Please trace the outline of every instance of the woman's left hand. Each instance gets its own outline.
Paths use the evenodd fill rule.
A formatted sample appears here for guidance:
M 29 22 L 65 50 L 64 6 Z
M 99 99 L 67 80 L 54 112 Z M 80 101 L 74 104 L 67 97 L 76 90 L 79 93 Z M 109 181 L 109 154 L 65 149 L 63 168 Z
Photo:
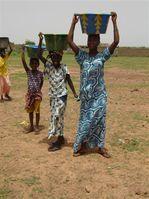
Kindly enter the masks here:
M 75 93 L 74 98 L 77 100 L 75 101 L 80 101 L 80 99 L 78 95 L 76 94 Z
M 111 12 L 111 18 L 113 22 L 116 22 L 117 18 L 117 13 L 115 12 Z
M 78 95 L 76 94 L 74 94 L 74 98 L 78 98 Z

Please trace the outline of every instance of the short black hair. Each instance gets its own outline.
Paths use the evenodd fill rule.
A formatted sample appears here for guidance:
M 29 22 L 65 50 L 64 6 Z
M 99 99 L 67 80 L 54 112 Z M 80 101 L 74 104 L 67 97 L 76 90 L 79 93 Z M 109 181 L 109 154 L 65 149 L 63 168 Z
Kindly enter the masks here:
M 34 61 L 36 61 L 38 64 L 39 66 L 39 59 L 37 58 L 31 57 L 30 60 L 30 64 Z
M 90 34 L 89 33 L 88 38 L 91 37 L 95 37 L 99 39 L 100 41 L 100 34 Z
M 2 53 L 6 53 L 5 49 L 0 49 L 0 55 Z
M 57 52 L 55 52 L 51 55 L 51 59 L 54 59 L 52 58 L 57 59 L 62 59 L 62 55 Z

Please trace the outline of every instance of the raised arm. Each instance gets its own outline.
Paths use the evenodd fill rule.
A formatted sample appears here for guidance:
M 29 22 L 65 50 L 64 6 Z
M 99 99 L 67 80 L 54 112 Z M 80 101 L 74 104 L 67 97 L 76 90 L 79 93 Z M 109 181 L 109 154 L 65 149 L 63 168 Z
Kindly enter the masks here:
M 68 35 L 68 41 L 69 45 L 76 55 L 77 53 L 78 55 L 79 49 L 79 47 L 74 43 L 73 39 L 75 26 L 78 21 L 78 17 L 75 15 L 74 14 L 70 29 Z
M 22 52 L 21 57 L 23 66 L 26 72 L 28 72 L 30 70 L 27 65 L 25 59 L 25 55 L 24 50 L 25 52 L 25 47 L 23 45 L 22 50 Z
M 42 50 L 42 45 L 43 37 L 43 33 L 40 32 L 38 35 L 39 36 L 39 40 L 38 51 L 38 56 L 39 58 L 42 62 L 44 65 L 46 63 L 46 59 L 42 56 L 43 51 Z
M 117 20 L 116 22 L 117 18 L 117 14 L 115 12 L 111 12 L 111 17 L 113 24 L 114 36 L 114 40 L 110 46 L 109 47 L 110 54 L 114 54 L 113 53 L 115 49 L 119 43 L 119 33 L 117 25 Z
M 40 89 L 42 89 L 43 83 L 43 78 L 40 85 Z
M 10 41 L 8 45 L 9 47 L 9 51 L 7 55 L 10 56 L 11 52 L 12 54 L 12 49 L 10 43 Z

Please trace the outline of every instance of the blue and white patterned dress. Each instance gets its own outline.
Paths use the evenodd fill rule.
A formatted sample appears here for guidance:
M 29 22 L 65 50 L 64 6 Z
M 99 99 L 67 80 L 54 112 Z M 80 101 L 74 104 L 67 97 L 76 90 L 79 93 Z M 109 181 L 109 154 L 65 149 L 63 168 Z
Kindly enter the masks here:
M 86 52 L 80 49 L 79 48 L 79 52 L 76 56 L 76 60 L 80 66 L 80 99 L 81 103 L 80 108 L 80 116 L 78 128 L 76 138 L 74 145 L 74 150 L 75 154 L 79 149 L 79 147 L 83 142 L 87 142 L 88 147 L 92 148 L 97 147 L 102 148 L 104 147 L 105 139 L 105 134 L 106 124 L 105 126 L 106 113 L 107 95 L 105 86 L 104 77 L 104 64 L 110 57 L 111 56 L 108 48 L 107 48 L 101 53 L 99 53 L 95 56 L 91 56 Z

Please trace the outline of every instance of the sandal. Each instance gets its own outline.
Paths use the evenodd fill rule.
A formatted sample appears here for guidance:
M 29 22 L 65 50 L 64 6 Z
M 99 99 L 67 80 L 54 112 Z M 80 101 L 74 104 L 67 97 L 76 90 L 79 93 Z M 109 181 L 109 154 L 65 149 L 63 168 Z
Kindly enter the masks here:
M 98 153 L 104 157 L 106 158 L 110 158 L 111 156 L 108 152 L 106 148 L 99 148 L 99 149 Z
M 54 141 L 48 149 L 49 152 L 53 152 L 61 149 L 61 147 L 58 141 L 55 142 Z
M 87 142 L 85 142 L 81 144 L 81 147 L 78 151 L 73 153 L 73 156 L 76 157 L 80 156 L 81 155 L 85 154 L 86 150 L 87 150 L 86 143 Z

